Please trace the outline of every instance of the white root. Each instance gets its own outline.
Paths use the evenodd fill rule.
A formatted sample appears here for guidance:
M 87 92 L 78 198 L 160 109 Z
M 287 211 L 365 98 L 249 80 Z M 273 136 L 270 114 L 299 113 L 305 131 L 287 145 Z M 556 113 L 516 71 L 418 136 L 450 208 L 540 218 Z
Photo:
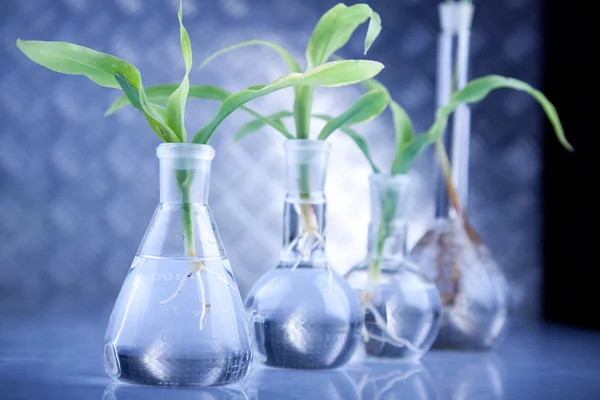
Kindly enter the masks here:
M 296 243 L 301 246 L 304 246 L 305 241 L 307 240 L 308 235 L 307 231 L 300 236 L 295 239 L 292 243 Z M 303 258 L 299 256 L 291 269 L 291 272 L 295 271 L 295 270 L 299 265 L 302 259 Z M 293 249 L 288 247 L 290 251 Z M 287 257 L 287 252 L 286 255 Z
M 375 308 L 372 304 L 367 304 L 366 309 L 370 311 L 374 315 L 376 324 L 389 337 L 382 337 L 373 334 L 367 331 L 368 336 L 371 338 L 385 342 L 386 342 L 397 347 L 406 347 L 411 350 L 418 353 L 421 351 L 409 341 L 405 339 L 398 337 L 387 328 L 387 324 L 383 318 Z
M 168 298 L 160 302 L 160 304 L 165 304 L 171 301 L 175 298 L 181 293 L 186 282 L 195 272 L 206 270 L 206 265 L 202 262 L 189 262 L 189 270 L 186 274 L 182 279 L 175 292 Z
M 304 233 L 301 237 L 300 241 L 298 243 L 299 247 L 301 247 L 301 256 L 304 261 L 308 260 L 311 254 L 312 243 L 313 243 L 311 239 L 313 238 L 314 234 L 312 231 L 309 231 Z
M 170 297 L 160 302 L 160 304 L 165 304 L 173 300 L 182 293 L 185 284 L 195 273 L 198 281 L 198 295 L 201 307 L 201 311 L 198 315 L 200 316 L 199 329 L 202 330 L 205 326 L 207 310 L 210 306 L 206 298 L 206 291 L 202 275 L 202 271 L 215 276 L 229 287 L 232 287 L 227 281 L 213 271 L 209 270 L 203 262 L 192 262 L 189 269 L 190 269 L 182 279 L 176 290 Z
M 213 276 L 218 280 L 222 282 L 223 284 L 227 285 L 228 288 L 233 288 L 233 286 L 217 273 L 207 268 L 203 270 L 205 271 L 204 272 Z
M 204 328 L 205 324 L 205 320 L 207 312 L 209 305 L 206 300 L 206 293 L 203 280 L 202 273 L 200 270 L 196 272 L 196 276 L 198 281 L 198 291 L 199 299 L 201 306 L 199 328 L 200 332 Z
M 328 289 L 331 294 L 331 292 L 333 281 L 333 269 L 328 261 L 326 262 L 326 266 L 328 273 Z M 319 232 L 315 232 L 315 236 L 317 240 L 315 243 L 315 248 L 319 243 L 323 248 L 324 250 L 325 246 L 325 241 L 321 234 Z
M 302 258 L 298 257 L 295 263 L 292 267 L 290 271 L 290 272 L 294 272 L 299 265 L 301 261 L 301 259 Z
M 190 279 L 194 272 L 194 271 L 190 270 L 182 279 L 175 292 L 168 298 L 160 302 L 160 304 L 165 304 L 171 301 L 179 295 L 182 291 L 184 287 L 187 280 Z
M 302 236 L 298 236 L 291 242 L 290 243 L 284 252 L 284 257 L 288 257 L 287 256 L 293 249 L 299 241 L 300 240 Z

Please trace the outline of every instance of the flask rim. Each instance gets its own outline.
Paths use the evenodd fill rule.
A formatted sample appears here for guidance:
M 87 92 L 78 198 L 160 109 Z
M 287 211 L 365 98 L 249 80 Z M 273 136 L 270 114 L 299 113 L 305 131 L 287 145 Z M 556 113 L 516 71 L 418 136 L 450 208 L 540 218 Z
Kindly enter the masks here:
M 284 142 L 284 147 L 286 151 L 297 151 L 320 152 L 329 152 L 331 149 L 331 143 L 325 140 L 307 139 L 289 139 Z
M 215 151 L 213 147 L 205 144 L 185 143 L 161 143 L 156 150 L 156 154 L 159 159 L 195 159 L 211 161 L 215 155 Z
M 386 173 L 379 173 L 375 174 L 371 174 L 369 178 L 370 183 L 379 185 L 398 186 L 407 186 L 411 183 L 411 179 L 409 175 L 403 174 L 396 174 L 394 175 Z

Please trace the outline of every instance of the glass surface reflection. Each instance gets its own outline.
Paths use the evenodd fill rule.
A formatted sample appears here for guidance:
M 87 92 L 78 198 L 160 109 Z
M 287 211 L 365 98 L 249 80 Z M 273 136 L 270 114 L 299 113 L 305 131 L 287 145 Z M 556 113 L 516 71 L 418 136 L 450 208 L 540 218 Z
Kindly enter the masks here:
M 283 399 L 304 400 L 357 400 L 361 398 L 348 374 L 343 370 L 304 370 L 278 369 L 256 365 L 252 366 L 249 377 L 242 384 L 249 400 L 279 400 Z
M 360 399 L 379 400 L 397 399 L 434 400 L 438 398 L 436 394 L 435 387 L 432 377 L 425 366 L 421 363 L 399 362 L 367 362 L 363 364 L 354 364 L 349 367 L 348 372 L 355 384 Z
M 445 393 L 448 398 L 465 400 L 486 399 L 504 399 L 504 365 L 502 359 L 495 353 L 474 353 L 440 352 L 433 351 L 429 353 L 425 363 L 435 380 L 438 393 Z
M 114 383 L 106 387 L 102 400 L 248 400 L 248 398 L 242 389 L 237 385 L 232 386 L 215 388 L 187 387 L 162 387 L 142 386 Z

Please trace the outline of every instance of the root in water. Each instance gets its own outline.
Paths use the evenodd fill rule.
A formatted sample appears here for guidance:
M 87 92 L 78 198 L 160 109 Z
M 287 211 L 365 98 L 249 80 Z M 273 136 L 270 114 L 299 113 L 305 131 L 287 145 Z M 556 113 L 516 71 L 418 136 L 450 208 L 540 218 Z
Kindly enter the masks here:
M 168 298 L 160 302 L 160 304 L 165 304 L 170 302 L 175 299 L 178 295 L 180 295 L 183 290 L 184 287 L 187 280 L 191 278 L 195 271 L 191 270 L 190 269 L 182 279 L 180 283 L 174 293 Z
M 202 274 L 204 272 L 213 274 L 215 276 L 230 287 L 233 287 L 221 277 L 212 271 L 208 270 L 203 262 L 191 262 L 189 266 L 189 270 L 183 278 L 174 293 L 168 298 L 160 302 L 160 304 L 165 304 L 170 302 L 182 293 L 185 284 L 195 273 L 198 281 L 198 295 L 201 306 L 201 312 L 198 314 L 200 317 L 199 329 L 202 330 L 205 325 L 206 315 L 208 310 L 211 306 L 206 299 L 206 292 Z
M 372 304 L 369 299 L 368 303 L 364 305 L 365 309 L 371 312 L 374 316 L 376 325 L 384 332 L 385 336 L 376 335 L 368 331 L 368 329 L 363 324 L 363 339 L 367 340 L 372 339 L 387 343 L 396 347 L 405 347 L 414 352 L 418 353 L 422 352 L 408 340 L 397 336 L 388 329 L 386 322 L 377 310 Z
M 198 294 L 201 306 L 199 329 L 202 330 L 205 325 L 205 320 L 207 312 L 210 307 L 210 303 L 207 302 L 206 297 L 206 292 L 201 271 L 197 271 L 196 274 L 198 282 Z

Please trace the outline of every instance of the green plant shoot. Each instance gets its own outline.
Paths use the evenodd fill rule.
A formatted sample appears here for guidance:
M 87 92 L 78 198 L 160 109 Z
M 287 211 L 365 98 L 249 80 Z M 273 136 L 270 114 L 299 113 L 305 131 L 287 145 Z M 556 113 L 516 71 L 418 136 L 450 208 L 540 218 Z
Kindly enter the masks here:
M 287 87 L 294 86 L 294 111 L 279 113 L 265 117 L 246 107 L 242 108 L 255 118 L 234 137 L 236 141 L 268 125 L 288 139 L 309 139 L 314 91 L 315 86 L 332 87 L 361 82 L 376 75 L 383 66 L 373 61 L 330 60 L 335 52 L 346 45 L 357 28 L 368 21 L 368 26 L 364 44 L 364 52 L 367 52 L 381 31 L 381 18 L 366 4 L 351 5 L 337 4 L 325 13 L 316 24 L 306 49 L 306 70 L 302 71 L 300 65 L 288 51 L 277 44 L 258 40 L 245 41 L 222 49 L 214 53 L 204 60 L 200 66 L 201 69 L 220 56 L 234 50 L 249 46 L 264 46 L 278 52 L 285 62 L 290 73 L 268 85 L 259 85 L 229 96 L 225 100 L 214 95 L 220 89 L 205 87 L 190 87 L 189 97 L 221 100 L 220 112 L 196 134 L 193 141 L 197 143 L 205 143 L 216 127 L 229 113 L 242 106 L 248 98 L 269 93 Z M 336 117 L 318 116 L 326 121 L 326 125 L 315 138 L 325 140 L 338 129 L 349 136 L 363 152 L 368 152 L 366 141 L 349 127 L 370 120 L 381 114 L 389 104 L 389 93 L 382 87 L 376 87 L 360 98 L 343 113 Z M 164 86 L 148 88 L 148 96 L 161 105 L 175 85 Z M 300 204 L 305 231 L 314 229 L 313 216 L 314 211 L 309 204 Z M 310 195 L 310 184 L 306 171 L 300 170 L 301 199 L 307 200 Z M 109 110 L 110 114 L 128 104 L 127 98 L 123 97 L 117 100 Z M 289 132 L 281 120 L 292 116 L 295 123 L 295 132 Z
M 186 143 L 187 133 L 184 125 L 185 108 L 188 97 L 214 99 L 222 102 L 212 119 L 197 131 L 191 143 L 207 144 L 215 131 L 224 119 L 239 108 L 243 108 L 255 118 L 266 123 L 286 135 L 285 126 L 279 122 L 266 119 L 244 106 L 248 101 L 288 87 L 301 87 L 308 92 L 318 86 L 333 87 L 354 84 L 373 77 L 383 69 L 383 64 L 368 60 L 348 60 L 328 62 L 324 59 L 312 68 L 302 73 L 293 63 L 287 63 L 292 72 L 266 85 L 255 85 L 236 93 L 229 93 L 218 88 L 209 86 L 190 86 L 189 76 L 192 66 L 192 50 L 189 36 L 183 24 L 182 0 L 180 0 L 178 14 L 180 41 L 185 67 L 185 72 L 181 83 L 144 88 L 139 70 L 129 63 L 117 57 L 84 47 L 64 42 L 30 41 L 17 40 L 17 46 L 30 60 L 53 71 L 70 75 L 83 75 L 100 86 L 123 90 L 123 95 L 106 111 L 108 115 L 128 104 L 140 111 L 156 135 L 163 141 L 173 143 Z M 179 170 L 175 176 L 182 194 L 185 254 L 192 259 L 196 257 L 192 212 L 189 202 L 189 192 L 193 178 L 191 170 Z M 343 42 L 342 34 L 347 34 L 347 24 L 340 20 L 341 29 L 330 28 L 321 32 L 321 38 L 316 39 L 313 44 L 320 54 L 325 54 Z M 206 270 L 202 262 L 190 262 L 190 272 L 186 278 Z M 375 40 L 377 30 L 375 25 L 368 33 L 369 41 Z M 165 302 L 170 300 L 181 291 L 181 287 Z M 201 330 L 204 323 L 201 318 Z
M 495 75 L 490 75 L 472 80 L 462 89 L 453 94 L 449 103 L 437 111 L 435 121 L 428 130 L 420 134 L 415 134 L 412 122 L 405 110 L 396 102 L 390 99 L 389 104 L 393 119 L 393 123 L 396 139 L 395 154 L 392 165 L 388 173 L 392 175 L 401 175 L 409 172 L 417 160 L 427 149 L 430 145 L 435 144 L 441 159 L 442 168 L 447 179 L 451 179 L 450 165 L 446 154 L 440 141 L 449 117 L 461 104 L 472 104 L 483 100 L 491 92 L 498 89 L 512 89 L 521 91 L 529 95 L 538 101 L 552 125 L 557 138 L 565 149 L 573 152 L 573 148 L 566 138 L 558 113 L 553 105 L 542 92 L 519 80 Z M 394 199 L 398 194 L 394 192 L 390 192 L 382 207 L 382 219 L 377 237 L 377 257 L 369 261 L 371 277 L 375 280 L 379 276 L 383 246 L 389 235 L 389 226 L 395 217 L 396 212 Z M 366 140 L 358 133 L 352 130 L 347 126 L 343 125 L 338 128 L 352 137 L 359 146 L 365 158 L 369 163 L 374 173 L 381 173 L 370 152 Z M 266 123 L 260 120 L 256 120 L 242 127 L 237 136 L 242 137 L 263 127 Z M 373 90 L 383 90 L 387 91 L 381 83 L 374 79 L 370 79 L 361 83 L 370 94 Z M 284 118 L 290 117 L 294 114 L 289 111 L 282 111 L 262 118 L 280 122 Z M 460 205 L 452 184 L 448 185 L 449 195 L 454 207 L 460 210 Z M 330 122 L 333 117 L 322 115 L 313 115 L 313 118 L 323 119 Z

